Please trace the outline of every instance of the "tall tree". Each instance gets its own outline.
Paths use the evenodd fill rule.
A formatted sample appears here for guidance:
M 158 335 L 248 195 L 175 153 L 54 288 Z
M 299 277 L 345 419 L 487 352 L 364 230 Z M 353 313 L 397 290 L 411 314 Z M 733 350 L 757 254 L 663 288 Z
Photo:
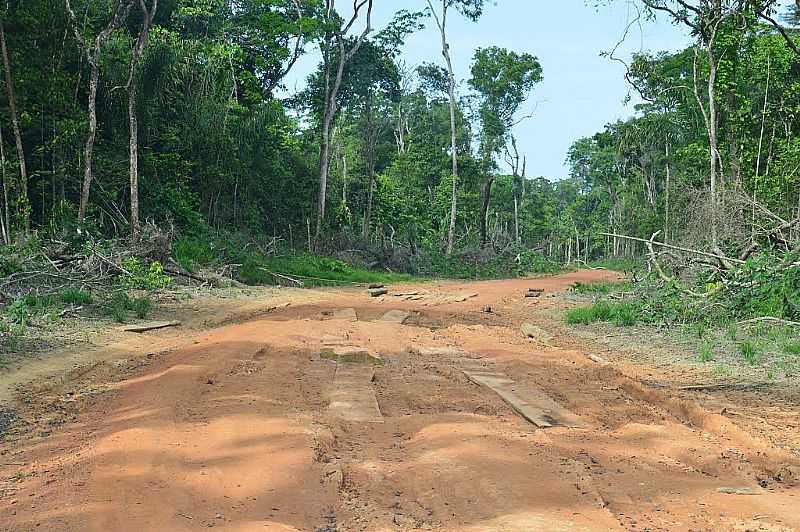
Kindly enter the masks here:
M 87 104 L 89 127 L 84 149 L 84 176 L 81 190 L 78 217 L 81 221 L 85 218 L 88 207 L 91 186 L 93 179 L 93 160 L 94 148 L 97 132 L 97 96 L 100 73 L 100 62 L 104 48 L 114 32 L 126 21 L 135 0 L 112 0 L 111 9 L 111 15 L 105 26 L 96 36 L 91 44 L 87 44 L 86 40 L 81 33 L 81 27 L 73 10 L 70 0 L 65 0 L 66 9 L 71 21 L 75 37 L 85 55 L 90 68 L 89 89 Z
M 451 130 L 452 190 L 450 217 L 446 249 L 448 255 L 452 253 L 455 240 L 457 209 L 457 199 L 459 174 L 458 157 L 458 131 L 456 119 L 456 81 L 447 33 L 448 10 L 454 8 L 468 19 L 475 21 L 482 15 L 485 0 L 442 0 L 440 13 L 435 9 L 432 0 L 426 1 L 439 29 L 441 40 L 441 52 L 446 64 L 448 76 L 447 90 L 449 98 Z
M 325 36 L 320 44 L 323 57 L 324 79 L 323 109 L 320 138 L 319 184 L 315 241 L 318 242 L 322 229 L 325 216 L 328 178 L 330 163 L 331 128 L 338 109 L 337 96 L 341 86 L 345 67 L 349 63 L 371 31 L 373 0 L 356 0 L 353 5 L 353 14 L 345 23 L 335 9 L 335 0 L 325 0 Z M 355 38 L 348 38 L 349 33 L 358 20 L 366 5 L 366 20 L 364 30 Z
M 138 37 L 133 50 L 130 63 L 129 75 L 127 84 L 128 88 L 129 149 L 130 206 L 130 222 L 133 239 L 138 239 L 140 231 L 139 206 L 139 151 L 137 108 L 137 92 L 139 80 L 137 78 L 138 67 L 147 44 L 151 27 L 158 8 L 158 0 L 153 0 L 149 10 L 145 0 L 139 0 L 139 6 L 142 13 L 142 21 Z
M 712 243 L 716 248 L 718 241 L 718 234 L 720 203 L 720 170 L 722 166 L 722 159 L 719 146 L 719 121 L 717 83 L 721 57 L 717 50 L 718 40 L 725 25 L 734 19 L 745 21 L 745 10 L 750 7 L 751 0 L 640 0 L 652 12 L 658 11 L 668 14 L 674 22 L 687 26 L 698 39 L 698 46 L 704 53 L 708 71 L 705 93 L 706 101 L 704 105 L 698 85 L 697 62 L 695 62 L 694 90 L 705 124 L 709 140 L 710 161 L 709 168 L 711 226 Z
M 18 115 L 15 91 L 5 32 L 5 18 L 8 14 L 10 6 L 7 1 L 6 7 L 0 18 L 0 51 L 2 55 L 6 88 L 17 155 L 20 179 L 16 187 L 17 196 L 14 200 L 16 208 L 15 216 L 16 220 L 22 227 L 25 234 L 30 233 L 30 203 L 28 197 L 28 179 L 26 161 Z M 11 230 L 10 226 L 7 230 Z
M 469 84 L 479 95 L 479 115 L 482 126 L 481 139 L 481 155 L 484 176 L 481 188 L 480 235 L 482 247 L 487 244 L 487 217 L 491 196 L 491 191 L 494 180 L 495 156 L 501 153 L 509 141 L 511 131 L 516 122 L 519 109 L 529 96 L 534 86 L 542 80 L 542 68 L 537 58 L 527 53 L 521 54 L 498 47 L 478 48 L 474 56 Z

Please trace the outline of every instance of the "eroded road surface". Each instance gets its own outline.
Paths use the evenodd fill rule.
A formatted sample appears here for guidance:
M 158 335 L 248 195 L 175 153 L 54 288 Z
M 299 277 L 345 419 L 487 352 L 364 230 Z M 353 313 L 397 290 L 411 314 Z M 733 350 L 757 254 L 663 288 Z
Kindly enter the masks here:
M 720 415 L 625 376 L 617 367 L 586 357 L 586 346 L 547 333 L 546 325 L 534 322 L 530 336 L 519 331 L 535 305 L 547 304 L 547 296 L 576 282 L 610 277 L 607 272 L 583 271 L 547 279 L 390 287 L 389 295 L 373 299 L 361 290 L 335 292 L 325 302 L 282 308 L 253 320 L 202 332 L 177 350 L 155 356 L 140 370 L 116 382 L 70 422 L 43 438 L 17 441 L 0 456 L 0 527 L 4 530 L 111 531 L 176 531 L 215 528 L 232 531 L 437 530 L 484 531 L 634 530 L 800 530 L 800 495 L 797 458 L 749 435 Z M 545 289 L 539 298 L 524 298 L 528 288 Z

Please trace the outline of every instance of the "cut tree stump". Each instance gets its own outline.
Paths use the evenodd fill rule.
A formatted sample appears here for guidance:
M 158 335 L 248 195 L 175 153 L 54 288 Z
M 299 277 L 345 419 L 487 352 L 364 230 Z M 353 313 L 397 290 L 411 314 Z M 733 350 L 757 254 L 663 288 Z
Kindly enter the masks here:
M 162 322 L 152 322 L 134 325 L 120 327 L 119 330 L 126 332 L 142 333 L 153 330 L 157 330 L 172 327 L 181 326 L 181 321 L 164 321 Z

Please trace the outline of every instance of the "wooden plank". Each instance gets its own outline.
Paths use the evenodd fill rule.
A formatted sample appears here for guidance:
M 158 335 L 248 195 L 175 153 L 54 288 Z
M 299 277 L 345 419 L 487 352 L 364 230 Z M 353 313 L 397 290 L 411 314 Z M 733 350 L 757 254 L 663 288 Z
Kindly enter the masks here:
M 181 321 L 164 321 L 162 322 L 152 322 L 134 325 L 120 327 L 119 330 L 126 332 L 142 333 L 148 331 L 161 329 L 165 328 L 174 327 L 181 325 Z
M 562 407 L 541 391 L 517 384 L 506 375 L 501 373 L 484 371 L 464 370 L 464 373 L 470 381 L 490 389 L 498 395 L 516 412 L 525 419 L 540 428 L 548 428 L 558 426 L 578 427 L 583 425 L 580 418 Z
M 391 310 L 384 314 L 380 320 L 381 321 L 403 324 L 411 317 L 411 313 L 401 310 Z
M 358 321 L 357 314 L 355 308 L 343 308 L 339 309 L 327 310 L 321 312 L 321 317 L 320 319 L 324 321 L 331 320 Z
M 383 417 L 380 411 L 372 383 L 374 376 L 374 369 L 368 365 L 341 363 L 337 365 L 332 389 L 329 395 L 329 412 L 336 417 L 349 421 L 371 423 L 383 423 Z

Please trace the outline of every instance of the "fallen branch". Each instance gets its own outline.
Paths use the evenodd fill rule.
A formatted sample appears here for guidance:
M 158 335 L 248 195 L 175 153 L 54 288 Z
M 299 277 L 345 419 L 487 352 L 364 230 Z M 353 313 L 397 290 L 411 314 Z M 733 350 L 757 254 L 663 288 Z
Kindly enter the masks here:
M 272 275 L 276 279 L 284 280 L 298 287 L 303 287 L 304 285 L 303 281 L 299 280 L 300 279 L 295 279 L 286 275 L 271 271 L 267 269 L 262 267 L 261 270 Z
M 164 268 L 163 271 L 168 274 L 180 276 L 188 278 L 202 283 L 206 283 L 213 284 L 211 280 L 193 274 L 172 269 Z
M 648 243 L 669 249 L 673 249 L 675 250 L 699 255 L 740 264 L 744 264 L 746 261 L 724 256 L 719 254 L 706 252 L 672 245 L 661 242 L 623 235 L 602 232 L 601 235 L 641 242 L 647 244 Z M 659 231 L 656 235 L 661 232 Z
M 737 322 L 737 325 L 747 325 L 766 322 L 778 323 L 778 324 L 795 327 L 800 327 L 800 322 L 797 322 L 769 316 L 765 316 L 767 317 L 762 317 L 745 320 Z
M 659 235 L 661 231 L 657 231 L 652 235 L 650 240 L 645 241 L 649 250 L 648 257 L 649 262 L 652 264 L 660 278 L 667 283 L 671 283 L 675 282 L 675 279 L 666 275 L 657 259 L 657 255 L 655 252 L 653 247 L 655 238 Z M 694 297 L 700 297 L 698 298 L 708 297 L 716 293 L 719 289 L 703 294 L 698 293 L 686 288 L 680 287 L 678 288 L 683 292 Z

